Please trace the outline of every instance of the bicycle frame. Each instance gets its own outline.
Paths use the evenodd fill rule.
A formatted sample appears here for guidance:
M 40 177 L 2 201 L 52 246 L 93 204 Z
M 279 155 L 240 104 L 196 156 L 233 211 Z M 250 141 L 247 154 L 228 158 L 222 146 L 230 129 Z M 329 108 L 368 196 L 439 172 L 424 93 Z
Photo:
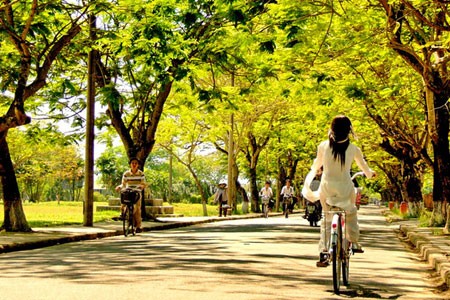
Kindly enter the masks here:
M 270 197 L 263 195 L 261 197 L 262 207 L 262 211 L 265 218 L 268 218 L 269 205 Z
M 346 239 L 345 216 L 345 211 L 337 207 L 330 207 L 329 211 L 324 212 L 324 220 L 326 225 L 326 218 L 332 214 L 330 233 L 329 239 L 325 238 L 328 243 L 327 247 L 328 251 L 328 258 L 331 262 L 333 267 L 333 288 L 335 293 L 339 294 L 341 279 L 341 273 L 342 277 L 343 285 L 347 286 L 349 284 L 348 280 L 349 276 L 349 265 L 350 255 L 352 254 L 351 243 Z
M 345 227 L 345 211 L 341 210 L 337 211 L 334 211 L 331 224 L 331 245 L 336 244 L 337 240 L 338 230 L 339 222 L 340 224 L 342 229 L 343 237 L 344 239 L 346 234 Z
M 321 237 L 321 241 L 325 243 L 323 252 L 321 252 L 320 262 L 322 262 L 324 258 L 328 263 L 331 262 L 333 266 L 333 288 L 335 293 L 339 295 L 339 291 L 341 282 L 341 274 L 343 285 L 348 286 L 349 282 L 349 268 L 350 258 L 353 253 L 352 244 L 346 237 L 346 219 L 345 210 L 339 207 L 333 206 L 328 207 L 324 207 L 323 216 L 324 225 L 321 229 L 326 231 L 320 233 L 325 235 Z M 364 174 L 363 172 L 359 172 L 353 175 L 352 180 L 359 176 Z M 326 220 L 331 217 L 331 222 Z M 327 237 L 329 231 L 331 236 Z
M 289 196 L 283 196 L 282 203 L 282 205 L 283 211 L 286 217 L 286 219 L 289 213 L 289 207 L 291 204 L 293 200 L 293 196 L 291 195 L 287 195 Z
M 141 190 L 136 188 L 126 188 L 121 191 L 121 194 L 125 192 L 133 192 L 137 194 L 134 199 L 132 198 L 122 199 L 122 195 L 121 197 L 121 201 L 122 205 L 124 205 L 122 213 L 123 227 L 124 236 L 126 237 L 130 232 L 133 236 L 136 232 L 135 229 L 134 210 L 134 206 L 142 197 Z

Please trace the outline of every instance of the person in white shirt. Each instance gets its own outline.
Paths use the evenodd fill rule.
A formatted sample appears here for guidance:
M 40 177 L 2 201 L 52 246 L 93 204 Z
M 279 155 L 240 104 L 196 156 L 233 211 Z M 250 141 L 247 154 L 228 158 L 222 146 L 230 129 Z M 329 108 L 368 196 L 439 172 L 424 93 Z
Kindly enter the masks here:
M 271 182 L 270 181 L 266 181 L 265 184 L 265 186 L 261 189 L 259 194 L 263 202 L 266 201 L 268 201 L 268 207 L 270 211 L 273 207 L 273 201 L 271 201 L 273 196 L 273 192 L 270 186 L 271 184 Z
M 284 215 L 286 213 L 286 209 L 290 210 L 293 208 L 292 205 L 293 204 L 292 202 L 294 199 L 294 188 L 295 187 L 291 186 L 291 182 L 290 179 L 287 179 L 286 181 L 286 185 L 284 186 L 283 187 L 280 194 L 282 196 L 283 202 L 283 206 L 282 206 Z M 291 202 L 287 205 L 284 204 L 284 198 L 289 198 Z M 287 213 L 286 216 L 287 218 Z
M 353 183 L 351 179 L 350 170 L 354 160 L 357 165 L 364 173 L 366 177 L 371 178 L 377 174 L 370 169 L 366 162 L 360 149 L 355 145 L 350 142 L 350 134 L 353 133 L 351 121 L 347 116 L 340 115 L 335 117 L 332 121 L 328 136 L 328 140 L 322 142 L 318 147 L 317 156 L 313 163 L 311 170 L 306 177 L 302 192 L 303 196 L 310 201 L 320 201 L 325 212 L 329 211 L 329 206 L 336 206 L 345 210 L 346 214 L 346 228 L 347 238 L 352 244 L 354 253 L 362 253 L 363 251 L 359 243 L 359 227 L 357 217 L 357 210 L 355 206 L 355 191 Z M 319 244 L 320 258 L 316 266 L 322 267 L 327 265 L 327 261 L 322 253 L 327 250 L 325 246 L 325 237 L 329 236 L 329 232 L 331 224 L 331 216 L 327 216 L 325 222 L 321 222 L 321 238 Z M 322 166 L 323 171 L 318 191 L 312 191 L 310 185 L 316 174 Z

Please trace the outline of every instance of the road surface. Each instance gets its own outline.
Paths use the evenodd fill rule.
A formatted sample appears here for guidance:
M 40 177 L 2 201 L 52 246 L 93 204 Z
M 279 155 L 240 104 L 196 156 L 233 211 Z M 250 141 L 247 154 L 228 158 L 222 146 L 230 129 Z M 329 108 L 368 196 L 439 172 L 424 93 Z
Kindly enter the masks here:
M 442 299 L 446 295 L 436 293 L 433 274 L 427 266 L 397 238 L 393 227 L 386 224 L 376 208 L 364 207 L 360 211 L 362 242 L 366 252 L 352 257 L 349 288 L 343 287 L 340 295 L 335 295 L 332 289 L 331 268 L 316 268 L 315 263 L 318 257 L 317 247 L 319 228 L 312 227 L 299 215 L 292 215 L 287 219 L 280 217 L 225 221 L 163 231 L 142 233 L 134 237 L 118 237 L 60 245 L 41 249 L 4 254 L 0 256 L 0 299 L 181 299 L 185 300 L 258 299 L 397 299 Z

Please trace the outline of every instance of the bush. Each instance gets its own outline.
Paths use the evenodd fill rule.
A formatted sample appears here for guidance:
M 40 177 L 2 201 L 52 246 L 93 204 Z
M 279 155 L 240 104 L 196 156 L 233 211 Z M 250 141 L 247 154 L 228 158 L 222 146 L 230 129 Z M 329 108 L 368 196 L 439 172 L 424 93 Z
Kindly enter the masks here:
M 191 204 L 192 203 L 197 203 L 195 204 L 201 203 L 201 196 L 199 195 L 192 195 L 189 200 Z
M 94 192 L 93 195 L 94 202 L 107 202 L 107 197 L 99 192 Z

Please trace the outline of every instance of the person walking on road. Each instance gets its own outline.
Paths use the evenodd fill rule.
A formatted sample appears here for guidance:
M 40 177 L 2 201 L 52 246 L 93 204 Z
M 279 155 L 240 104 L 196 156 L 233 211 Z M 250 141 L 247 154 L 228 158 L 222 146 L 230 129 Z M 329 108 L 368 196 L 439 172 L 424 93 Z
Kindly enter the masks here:
M 215 204 L 218 204 L 219 216 L 220 217 L 224 216 L 225 217 L 227 216 L 227 212 L 229 207 L 228 202 L 228 195 L 227 184 L 223 181 L 221 181 L 218 186 L 218 188 L 215 194 L 214 201 Z

